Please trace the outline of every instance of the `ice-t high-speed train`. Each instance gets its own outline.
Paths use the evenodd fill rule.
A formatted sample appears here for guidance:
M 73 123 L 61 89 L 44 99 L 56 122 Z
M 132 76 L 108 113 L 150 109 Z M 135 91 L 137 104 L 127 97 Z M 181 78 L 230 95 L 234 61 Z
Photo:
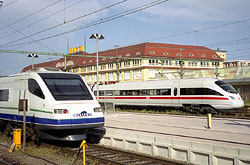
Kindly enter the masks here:
M 135 82 L 129 82 L 119 83 L 108 85 L 99 85 L 99 103 L 113 103 L 114 105 L 125 106 L 158 106 L 173 107 L 182 108 L 188 111 L 198 111 L 204 113 L 208 112 L 223 111 L 233 111 L 244 106 L 243 101 L 240 96 L 234 88 L 229 84 L 221 80 L 210 78 L 201 78 L 197 79 L 190 79 L 168 80 L 145 81 Z
M 43 139 L 76 141 L 90 138 L 101 139 L 105 133 L 104 124 L 104 118 L 103 113 L 99 104 L 87 85 L 81 77 L 81 75 L 59 71 L 49 71 L 45 69 L 41 69 L 37 71 L 26 72 L 6 77 L 0 78 L 0 124 L 1 130 L 10 130 L 14 128 L 22 128 L 23 116 L 23 105 L 26 104 L 26 119 L 28 128 L 28 132 L 32 132 L 39 137 Z

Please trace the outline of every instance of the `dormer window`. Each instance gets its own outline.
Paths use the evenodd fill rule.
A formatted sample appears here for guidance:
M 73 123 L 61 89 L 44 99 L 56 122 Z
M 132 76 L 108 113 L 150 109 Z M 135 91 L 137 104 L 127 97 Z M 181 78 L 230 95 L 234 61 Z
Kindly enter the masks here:
M 168 52 L 164 52 L 163 55 L 168 55 Z
M 136 55 L 140 55 L 141 53 L 140 52 L 136 52 Z
M 202 54 L 201 57 L 206 57 L 206 55 L 204 54 Z
M 190 57 L 194 57 L 194 54 L 192 53 L 189 54 Z
M 182 56 L 182 54 L 181 53 L 177 53 L 176 56 Z
M 89 60 L 90 63 L 92 63 L 92 60 Z
M 212 55 L 212 58 L 217 58 L 217 55 Z
M 155 51 L 150 51 L 149 53 L 152 55 L 156 54 L 155 53 Z
M 127 55 L 126 53 L 126 57 L 130 56 L 129 52 Z
M 83 61 L 83 64 L 86 64 L 86 61 Z

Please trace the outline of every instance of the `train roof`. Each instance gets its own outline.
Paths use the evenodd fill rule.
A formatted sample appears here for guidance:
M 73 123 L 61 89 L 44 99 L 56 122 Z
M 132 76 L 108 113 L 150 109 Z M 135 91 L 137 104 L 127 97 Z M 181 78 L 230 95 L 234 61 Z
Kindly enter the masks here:
M 181 83 L 188 84 L 192 83 L 192 85 L 199 84 L 205 81 L 215 81 L 218 79 L 212 78 L 199 78 L 195 79 L 180 79 L 166 80 L 162 80 L 144 81 L 126 82 L 117 83 L 113 84 L 105 85 L 100 85 L 99 88 L 105 90 L 113 90 L 118 89 L 122 90 L 137 89 L 149 89 L 149 88 L 153 89 L 162 88 L 171 87 L 174 82 L 181 81 Z M 96 88 L 97 87 L 93 88 L 96 89 Z
M 61 74 L 59 73 L 68 74 L 77 74 L 75 73 L 65 72 L 57 68 L 39 68 L 37 69 L 33 69 L 32 71 L 32 69 L 25 72 L 23 72 L 11 75 L 4 77 L 0 77 L 4 79 L 4 78 L 19 77 L 23 77 L 28 76 L 32 74 L 45 73 L 57 73 Z

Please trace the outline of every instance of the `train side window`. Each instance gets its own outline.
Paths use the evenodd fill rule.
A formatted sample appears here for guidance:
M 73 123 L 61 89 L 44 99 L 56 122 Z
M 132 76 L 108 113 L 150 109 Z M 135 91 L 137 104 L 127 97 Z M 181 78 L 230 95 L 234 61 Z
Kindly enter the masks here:
M 106 96 L 113 96 L 113 91 L 105 91 L 104 94 Z
M 5 90 L 0 90 L 0 101 L 8 101 L 9 99 L 9 90 L 7 89 L 3 89 Z
M 99 91 L 99 96 L 104 96 L 104 91 Z
M 45 97 L 39 85 L 36 81 L 37 80 L 32 79 L 28 79 L 28 84 L 29 92 L 43 99 L 45 99 Z
M 156 94 L 157 95 L 171 95 L 171 89 L 157 89 Z
M 119 90 L 115 90 L 114 92 L 114 96 L 120 96 L 120 91 Z
M 156 90 L 154 89 L 150 89 L 150 95 L 152 96 L 156 95 Z
M 174 91 L 174 96 L 177 96 L 177 88 L 175 86 Z

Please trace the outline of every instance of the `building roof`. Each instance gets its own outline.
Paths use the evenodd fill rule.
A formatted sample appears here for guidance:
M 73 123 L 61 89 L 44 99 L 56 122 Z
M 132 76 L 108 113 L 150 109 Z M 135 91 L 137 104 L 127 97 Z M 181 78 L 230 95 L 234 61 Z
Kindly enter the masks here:
M 130 58 L 130 59 L 137 58 L 157 58 L 176 59 L 185 60 L 183 59 L 198 60 L 204 60 L 223 61 L 223 59 L 213 50 L 203 46 L 181 45 L 174 44 L 158 43 L 143 43 L 109 50 L 99 52 L 99 64 L 109 63 L 113 62 L 118 59 L 112 57 L 118 57 L 121 61 Z M 67 57 L 67 68 L 80 67 L 85 66 L 96 65 L 96 56 L 95 58 L 96 53 L 89 54 L 85 52 L 86 53 L 78 53 L 84 55 L 91 55 L 94 57 Z M 36 63 L 35 67 L 54 67 L 63 68 L 64 64 L 64 59 L 61 59 L 53 61 L 37 64 Z M 27 70 L 31 69 L 31 65 L 23 69 L 23 71 L 27 71 Z

